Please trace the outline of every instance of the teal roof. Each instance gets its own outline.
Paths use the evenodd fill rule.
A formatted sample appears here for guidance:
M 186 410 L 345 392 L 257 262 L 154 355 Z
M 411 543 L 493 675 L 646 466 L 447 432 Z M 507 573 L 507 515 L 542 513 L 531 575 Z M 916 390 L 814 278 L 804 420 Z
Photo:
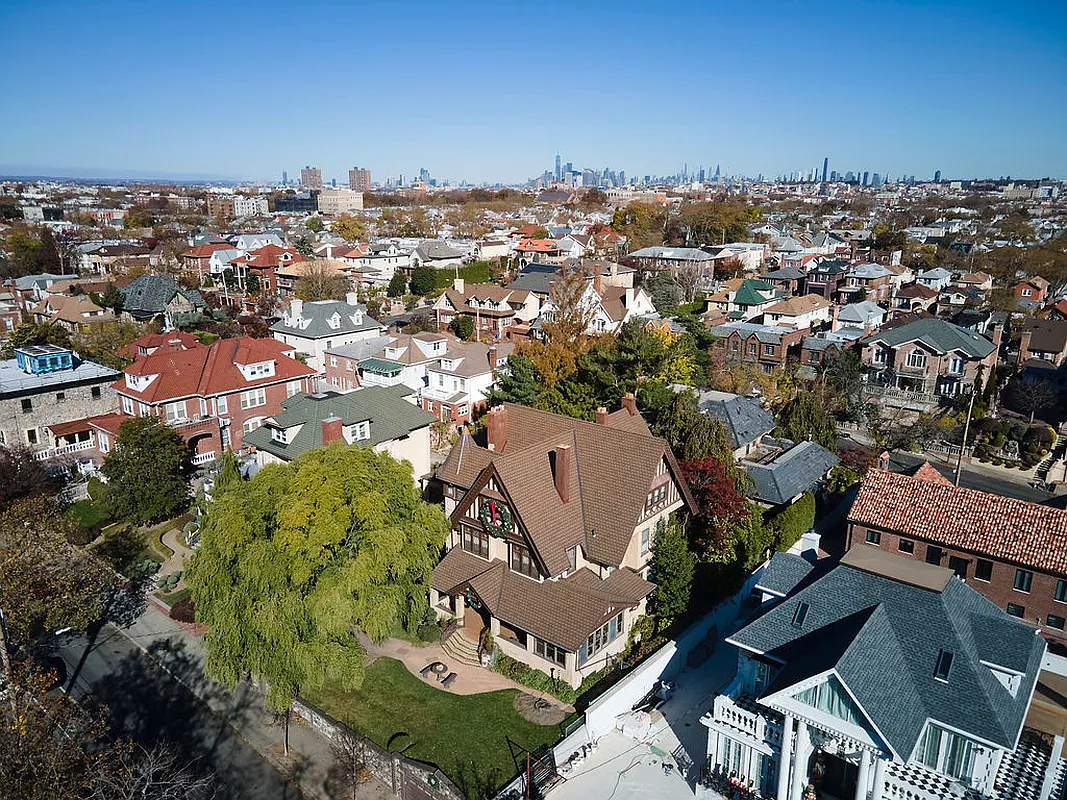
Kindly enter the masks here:
M 355 443 L 364 446 L 374 446 L 384 442 L 403 438 L 415 431 L 430 426 L 437 418 L 403 399 L 412 393 L 407 386 L 398 385 L 389 387 L 368 387 L 347 394 L 327 393 L 312 395 L 300 393 L 282 402 L 283 411 L 268 419 L 264 425 L 244 435 L 243 441 L 287 461 L 292 460 L 312 449 L 323 446 L 321 422 L 328 419 L 340 418 L 345 426 L 368 421 L 370 438 Z M 284 444 L 271 438 L 274 429 L 289 430 L 289 441 Z
M 397 362 L 381 358 L 371 357 L 359 362 L 358 367 L 362 370 L 376 374 L 390 376 L 394 376 L 399 374 L 404 370 L 404 365 Z
M 746 279 L 738 289 L 733 300 L 734 303 L 740 305 L 761 305 L 770 302 L 766 297 L 762 296 L 759 292 L 772 292 L 772 301 L 777 295 L 775 286 L 766 282 L 754 279 Z
M 943 354 L 958 351 L 971 358 L 982 359 L 994 351 L 995 345 L 983 336 L 940 319 L 930 318 L 922 318 L 898 327 L 885 330 L 873 336 L 869 341 L 883 343 L 893 348 L 914 341 L 921 342 L 936 352 Z

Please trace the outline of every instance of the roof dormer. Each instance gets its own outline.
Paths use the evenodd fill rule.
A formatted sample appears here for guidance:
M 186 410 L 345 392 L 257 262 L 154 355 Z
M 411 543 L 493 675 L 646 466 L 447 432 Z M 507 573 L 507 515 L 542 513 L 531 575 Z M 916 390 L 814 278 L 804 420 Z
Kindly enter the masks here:
M 275 360 L 264 361 L 246 364 L 235 364 L 245 379 L 249 381 L 256 380 L 266 377 L 272 377 L 275 373 Z
M 326 319 L 327 324 L 330 328 L 335 330 L 340 329 L 341 325 L 341 319 L 339 314 L 336 312 Z
M 138 392 L 144 392 L 159 376 L 159 374 L 133 375 L 126 374 L 125 378 L 127 387 L 132 390 Z
M 356 310 L 350 315 L 350 319 L 354 326 L 359 326 L 363 324 L 363 314 L 361 310 Z

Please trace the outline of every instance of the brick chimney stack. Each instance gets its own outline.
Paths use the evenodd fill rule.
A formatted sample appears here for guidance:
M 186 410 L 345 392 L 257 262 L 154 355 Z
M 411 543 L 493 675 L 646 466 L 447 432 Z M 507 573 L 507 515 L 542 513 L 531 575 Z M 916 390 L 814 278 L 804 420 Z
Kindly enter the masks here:
M 624 409 L 632 416 L 637 414 L 636 398 L 632 392 L 626 392 L 621 399 L 622 408 Z
M 1030 349 L 1032 337 L 1032 330 L 1026 330 L 1021 333 L 1018 357 L 1018 362 L 1021 363 L 1030 358 Z M 1001 329 L 997 327 L 997 333 Z M 995 342 L 998 346 L 1000 342 Z
M 596 415 L 595 420 L 597 424 L 603 425 L 607 425 L 608 413 L 606 407 L 598 407 L 596 410 Z
M 489 410 L 487 414 L 487 439 L 488 449 L 492 451 L 500 451 L 505 447 L 507 439 L 507 428 L 506 411 L 504 407 L 499 406 Z
M 593 268 L 593 285 L 594 291 L 598 294 L 602 294 L 602 268 L 600 264 L 596 264 Z
M 341 417 L 333 416 L 321 421 L 322 443 L 325 446 L 335 441 L 339 441 L 343 440 L 343 422 Z
M 552 455 L 552 466 L 555 486 L 561 500 L 565 504 L 569 502 L 571 463 L 572 458 L 570 445 L 558 445 Z
M 494 346 L 490 346 L 487 351 L 487 358 L 489 367 L 494 370 L 496 369 L 497 355 L 497 348 Z

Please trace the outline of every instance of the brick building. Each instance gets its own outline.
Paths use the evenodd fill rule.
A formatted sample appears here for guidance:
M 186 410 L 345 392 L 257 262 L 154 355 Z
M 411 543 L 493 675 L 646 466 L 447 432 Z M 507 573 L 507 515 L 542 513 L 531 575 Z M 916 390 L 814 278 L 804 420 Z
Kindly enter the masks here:
M 154 415 L 161 417 L 195 447 L 194 460 L 207 461 L 227 449 L 240 450 L 243 435 L 259 426 L 265 418 L 281 412 L 283 400 L 300 392 L 310 391 L 315 370 L 295 360 L 295 347 L 274 340 L 243 337 L 216 341 L 211 347 L 182 350 L 161 350 L 141 358 L 126 368 L 120 380 L 113 385 L 119 396 L 120 411 L 125 417 Z M 101 441 L 101 450 L 106 453 L 111 442 Z
M 947 567 L 1007 613 L 1037 625 L 1050 642 L 1067 647 L 1067 511 L 952 485 L 927 463 L 913 476 L 870 470 L 849 513 L 847 547 L 876 547 L 905 557 Z

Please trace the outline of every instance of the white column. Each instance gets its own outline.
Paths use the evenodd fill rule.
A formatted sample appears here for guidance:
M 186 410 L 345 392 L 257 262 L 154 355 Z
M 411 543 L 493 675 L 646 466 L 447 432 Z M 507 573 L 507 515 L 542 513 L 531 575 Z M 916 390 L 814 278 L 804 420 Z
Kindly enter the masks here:
M 885 779 L 886 760 L 880 756 L 875 759 L 874 782 L 873 790 L 871 796 L 871 800 L 881 800 L 883 795 Z
M 870 771 L 871 753 L 864 747 L 860 752 L 860 758 L 855 796 L 855 800 L 867 800 Z
M 812 751 L 808 726 L 805 722 L 798 720 L 796 751 L 794 762 L 793 800 L 803 800 L 803 794 L 808 782 L 808 764 Z
M 779 760 L 778 773 L 777 800 L 789 800 L 788 794 L 790 769 L 792 758 L 792 750 L 794 730 L 794 717 L 789 714 L 785 714 L 783 725 L 782 741 Z

